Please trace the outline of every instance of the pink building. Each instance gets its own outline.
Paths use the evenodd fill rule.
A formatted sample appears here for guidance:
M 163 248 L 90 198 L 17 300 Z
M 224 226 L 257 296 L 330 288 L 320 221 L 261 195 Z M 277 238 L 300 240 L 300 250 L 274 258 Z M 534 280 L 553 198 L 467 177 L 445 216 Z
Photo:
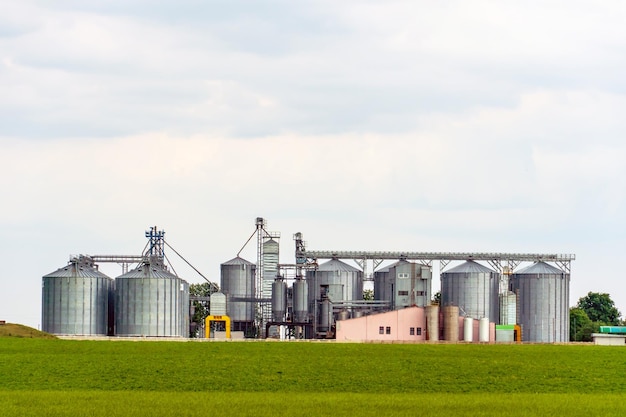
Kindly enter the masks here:
M 336 321 L 336 341 L 396 341 L 417 342 L 426 341 L 426 324 L 425 309 L 421 307 L 411 307 L 402 309 L 345 320 Z M 479 321 L 475 320 L 471 323 L 472 331 L 471 342 L 479 342 Z M 458 341 L 464 341 L 464 317 L 458 317 Z M 489 342 L 495 341 L 495 323 L 489 323 Z M 439 340 L 443 340 L 443 317 L 439 317 Z
M 336 322 L 336 339 L 340 341 L 426 341 L 426 325 L 425 312 L 424 308 L 416 307 L 410 307 L 403 309 L 383 313 L 370 315 Z

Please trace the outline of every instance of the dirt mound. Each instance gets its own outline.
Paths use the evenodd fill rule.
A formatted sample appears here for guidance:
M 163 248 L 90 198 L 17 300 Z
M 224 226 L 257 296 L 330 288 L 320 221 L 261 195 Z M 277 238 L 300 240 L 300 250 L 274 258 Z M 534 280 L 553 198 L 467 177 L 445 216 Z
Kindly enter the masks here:
M 0 337 L 11 337 L 30 338 L 34 338 L 55 339 L 56 336 L 35 329 L 30 327 L 19 324 L 6 323 L 4 324 L 0 324 Z

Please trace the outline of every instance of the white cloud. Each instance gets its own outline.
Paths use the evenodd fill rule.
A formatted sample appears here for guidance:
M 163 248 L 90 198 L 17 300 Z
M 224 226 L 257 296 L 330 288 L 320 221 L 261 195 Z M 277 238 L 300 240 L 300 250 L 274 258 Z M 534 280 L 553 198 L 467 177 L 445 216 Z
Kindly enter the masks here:
M 18 296 L 0 298 L 0 317 L 23 311 L 29 323 L 36 321 L 38 278 L 63 263 L 69 253 L 135 253 L 143 246 L 142 230 L 154 224 L 165 228 L 174 245 L 216 281 L 220 262 L 231 258 L 252 231 L 255 216 L 268 217 L 271 230 L 282 230 L 285 261 L 291 262 L 291 232 L 302 231 L 313 249 L 335 249 L 578 252 L 572 287 L 572 300 L 592 289 L 618 294 L 621 285 L 605 260 L 622 256 L 624 223 L 625 126 L 624 117 L 624 5 L 620 2 L 527 2 L 522 5 L 498 2 L 374 2 L 360 1 L 299 3 L 209 4 L 191 1 L 14 2 L 0 18 L 0 187 L 4 200 L 0 209 L 1 247 L 12 261 L 2 287 L 24 281 Z

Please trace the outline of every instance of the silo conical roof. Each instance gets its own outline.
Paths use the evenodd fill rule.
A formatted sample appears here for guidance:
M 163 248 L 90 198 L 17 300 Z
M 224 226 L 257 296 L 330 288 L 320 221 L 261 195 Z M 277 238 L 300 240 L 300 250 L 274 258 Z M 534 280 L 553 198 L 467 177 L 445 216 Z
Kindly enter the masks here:
M 514 273 L 519 274 L 563 274 L 564 272 L 557 268 L 542 261 L 540 261 L 523 269 Z
M 242 258 L 238 256 L 226 262 L 222 263 L 222 265 L 257 265 L 253 263 Z
M 70 264 L 66 266 L 61 268 L 60 268 L 53 272 L 43 276 L 43 278 L 104 278 L 111 279 L 110 277 L 96 269 L 91 267 L 74 264 Z
M 117 277 L 118 278 L 163 278 L 165 279 L 180 278 L 166 270 L 156 266 L 148 264 L 144 264 L 132 270 Z
M 361 272 L 360 270 L 345 263 L 337 259 L 333 259 L 323 264 L 319 265 L 317 271 L 334 271 L 355 272 Z
M 491 269 L 486 267 L 472 260 L 469 260 L 464 263 L 444 272 L 445 273 L 496 273 Z

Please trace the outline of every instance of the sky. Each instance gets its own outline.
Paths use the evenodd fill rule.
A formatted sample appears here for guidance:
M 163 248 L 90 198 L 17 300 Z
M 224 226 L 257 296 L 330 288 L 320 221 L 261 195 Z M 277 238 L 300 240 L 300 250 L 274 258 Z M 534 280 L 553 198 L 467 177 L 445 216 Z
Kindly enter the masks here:
M 281 232 L 281 263 L 294 263 L 293 233 L 301 232 L 310 250 L 353 250 L 542 253 L 573 254 L 570 306 L 590 291 L 609 293 L 620 311 L 626 314 L 626 293 L 621 272 L 626 245 L 626 3 L 620 1 L 354 1 L 56 0 L 0 1 L 0 247 L 5 259 L 0 277 L 0 320 L 41 327 L 41 277 L 67 264 L 70 254 L 140 254 L 145 244 L 144 232 L 154 225 L 166 232 L 166 241 L 207 277 L 218 283 L 220 263 L 233 259 L 254 230 L 256 217 L 267 218 L 268 230 Z M 192 284 L 204 280 L 173 255 L 169 255 L 177 273 Z M 100 269 L 113 278 L 122 272 L 118 265 L 103 264 Z M 255 245 L 247 245 L 241 256 L 255 261 Z

